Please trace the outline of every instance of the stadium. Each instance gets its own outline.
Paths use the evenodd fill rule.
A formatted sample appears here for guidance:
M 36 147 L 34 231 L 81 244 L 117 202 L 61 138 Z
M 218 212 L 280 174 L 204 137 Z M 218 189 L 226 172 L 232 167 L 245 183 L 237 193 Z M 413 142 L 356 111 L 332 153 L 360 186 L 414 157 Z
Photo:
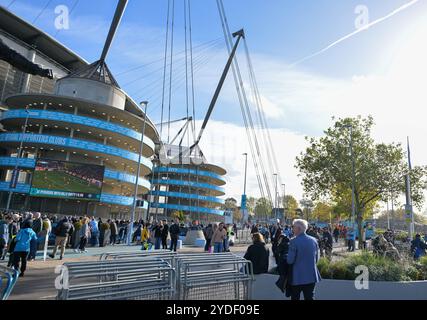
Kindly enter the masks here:
M 42 31 L 18 17 L 4 8 L 0 8 L 0 39 L 6 46 L 28 60 L 35 70 L 22 71 L 4 60 L 0 60 L 0 104 L 2 112 L 0 118 L 0 207 L 8 210 L 33 211 L 62 215 L 91 215 L 110 218 L 125 219 L 130 217 L 134 201 L 135 185 L 138 179 L 136 219 L 145 219 L 149 216 L 168 218 L 176 211 L 180 211 L 190 218 L 216 221 L 224 215 L 223 206 L 225 169 L 209 163 L 202 155 L 200 165 L 165 165 L 160 162 L 162 141 L 156 127 L 136 102 L 121 89 L 105 62 L 105 57 L 91 64 Z M 140 159 L 140 177 L 136 178 Z M 143 145 L 141 159 L 139 155 L 142 139 Z M 144 136 L 141 130 L 145 127 Z
M 0 38 L 4 44 L 34 63 L 52 70 L 53 79 L 24 72 L 0 59 L 0 92 L 2 111 L 0 122 L 3 129 L 0 135 L 0 207 L 23 211 L 37 211 L 54 214 L 81 215 L 87 214 L 102 217 L 124 218 L 129 216 L 133 204 L 134 188 L 139 157 L 139 152 L 145 115 L 138 104 L 123 92 L 103 61 L 91 64 L 40 30 L 4 9 L 0 7 Z M 150 189 L 149 176 L 153 167 L 151 159 L 155 152 L 155 145 L 159 143 L 157 130 L 150 119 L 146 118 L 143 153 L 141 158 L 137 215 L 142 218 L 148 207 L 148 201 L 143 201 Z M 40 159 L 47 160 L 48 170 L 40 166 Z M 13 184 L 14 169 L 19 169 L 19 175 Z M 21 158 L 17 155 L 22 144 Z

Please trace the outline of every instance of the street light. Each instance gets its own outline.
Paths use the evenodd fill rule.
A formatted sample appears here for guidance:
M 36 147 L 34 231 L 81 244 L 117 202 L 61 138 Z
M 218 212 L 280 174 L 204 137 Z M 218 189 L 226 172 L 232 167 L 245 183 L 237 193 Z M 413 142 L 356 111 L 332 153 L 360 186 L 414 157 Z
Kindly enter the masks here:
M 285 199 L 286 195 L 285 189 L 286 185 L 284 184 L 282 184 L 283 188 L 283 201 L 282 201 L 284 212 L 284 217 L 283 217 L 286 222 L 286 197 Z
M 247 178 L 247 169 L 248 155 L 249 154 L 245 153 L 242 155 L 245 156 L 245 164 L 244 183 L 244 192 L 242 196 L 241 202 L 242 220 L 242 226 L 245 221 L 246 210 L 247 206 L 246 190 Z
M 246 195 L 246 191 L 247 177 L 247 169 L 248 155 L 249 154 L 245 153 L 242 155 L 245 156 L 245 168 L 244 183 L 244 193 L 242 194 Z
M 277 197 L 278 191 L 278 184 L 277 186 L 278 180 L 278 174 L 276 173 L 272 175 L 275 177 L 275 198 L 274 211 L 275 217 L 273 218 L 277 219 L 277 213 L 278 201 Z
M 26 117 L 25 120 L 20 141 L 20 145 L 18 151 L 16 163 L 13 171 L 12 174 L 10 185 L 10 189 L 7 202 L 6 210 L 9 211 L 13 195 L 13 191 L 17 186 L 20 170 L 18 169 L 19 165 L 19 162 L 21 158 L 24 140 L 24 138 L 28 124 L 30 112 L 29 114 L 29 108 L 27 105 L 25 109 L 26 113 Z
M 143 152 L 144 138 L 147 116 L 147 110 L 148 102 L 144 101 L 139 104 L 144 107 L 144 116 L 143 127 L 141 137 L 139 155 L 137 169 L 137 173 L 135 181 L 135 187 L 133 201 L 133 205 L 131 214 L 131 218 L 127 242 L 128 240 L 128 245 L 132 245 L 132 236 L 134 227 L 135 215 L 137 201 L 138 189 L 139 180 L 141 167 L 142 154 Z

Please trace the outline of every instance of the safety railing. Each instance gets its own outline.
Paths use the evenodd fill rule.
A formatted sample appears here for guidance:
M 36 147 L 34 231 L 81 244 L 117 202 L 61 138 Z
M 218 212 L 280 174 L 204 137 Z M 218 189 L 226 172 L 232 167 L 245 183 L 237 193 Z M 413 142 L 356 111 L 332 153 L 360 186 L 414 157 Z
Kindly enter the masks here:
M 251 298 L 253 275 L 252 263 L 244 258 L 228 253 L 223 254 L 205 255 L 178 255 L 175 261 L 176 271 L 176 283 L 177 289 L 175 298 L 181 300 L 250 300 Z
M 170 300 L 174 295 L 175 290 L 174 281 L 174 270 L 170 264 L 162 259 L 146 257 L 147 258 L 120 259 L 120 260 L 71 263 L 65 263 L 61 271 L 60 280 L 61 285 L 57 297 L 58 300 Z
M 149 257 L 172 256 L 176 255 L 176 252 L 171 251 L 162 249 L 163 250 L 150 250 L 135 252 L 115 252 L 105 253 L 100 256 L 100 261 L 105 260 L 126 259 L 140 257 Z
M 7 300 L 11 293 L 18 279 L 19 275 L 19 271 L 4 266 L 0 266 L 0 300 Z
M 58 299 L 67 300 L 84 300 L 147 299 L 167 300 L 171 299 L 182 300 L 251 300 L 253 276 L 252 263 L 231 253 L 203 254 L 199 253 L 179 254 L 164 250 L 153 251 L 108 253 L 102 255 L 99 261 L 65 263 L 62 273 L 68 284 L 58 291 Z

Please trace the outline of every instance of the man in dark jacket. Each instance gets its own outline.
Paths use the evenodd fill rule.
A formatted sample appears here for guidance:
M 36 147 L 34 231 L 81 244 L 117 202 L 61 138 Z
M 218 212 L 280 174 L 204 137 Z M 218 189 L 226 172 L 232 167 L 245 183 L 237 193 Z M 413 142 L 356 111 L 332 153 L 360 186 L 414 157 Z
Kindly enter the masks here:
M 55 228 L 54 231 L 55 237 L 56 235 L 55 241 L 55 245 L 52 254 L 48 256 L 53 259 L 55 256 L 59 245 L 61 247 L 60 256 L 60 260 L 62 260 L 65 252 L 65 248 L 67 241 L 68 238 L 72 229 L 72 225 L 69 221 L 68 218 L 64 217 L 58 224 Z
M 247 260 L 251 261 L 253 266 L 253 273 L 257 275 L 258 274 L 267 273 L 269 265 L 269 257 L 270 253 L 268 247 L 267 249 L 262 235 L 259 233 L 254 233 L 253 236 L 253 244 L 248 248 L 246 253 L 244 257 Z
M 335 242 L 338 243 L 340 232 L 337 226 L 336 226 L 333 231 L 333 234 Z
M 326 256 L 330 261 L 332 258 L 333 241 L 332 236 L 328 228 L 324 228 L 323 231 L 321 242 L 321 247 L 320 252 L 322 257 L 324 252 Z
M 167 240 L 169 232 L 169 226 L 166 219 L 165 221 L 164 219 L 163 224 L 163 228 L 161 232 L 162 245 L 162 249 L 167 249 Z
M 117 225 L 116 221 L 112 220 L 108 223 L 110 223 L 110 233 L 111 231 L 110 238 L 110 245 L 115 245 L 117 237 L 118 231 Z
M 177 220 L 175 223 L 172 220 L 172 224 L 169 229 L 170 237 L 171 235 L 170 251 L 172 251 L 176 252 L 177 250 L 177 245 L 180 233 L 180 228 Z
M 36 235 L 38 237 L 40 233 L 42 230 L 42 223 L 41 213 L 37 212 L 33 214 L 33 221 L 32 228 Z M 30 252 L 28 257 L 28 261 L 32 261 L 36 259 L 37 249 L 38 245 L 37 240 L 33 240 L 30 245 Z

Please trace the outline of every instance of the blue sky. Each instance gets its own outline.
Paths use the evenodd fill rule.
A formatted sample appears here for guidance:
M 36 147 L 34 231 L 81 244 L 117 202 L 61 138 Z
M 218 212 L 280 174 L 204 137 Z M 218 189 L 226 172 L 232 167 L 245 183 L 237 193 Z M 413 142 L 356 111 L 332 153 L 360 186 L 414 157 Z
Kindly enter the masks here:
M 408 134 L 412 137 L 414 164 L 427 164 L 427 158 L 423 138 L 427 133 L 424 127 L 426 96 L 421 85 L 427 68 L 425 60 L 427 32 L 427 1 L 421 0 L 390 18 L 346 40 L 322 54 L 293 67 L 291 64 L 325 47 L 340 38 L 355 31 L 356 7 L 363 4 L 368 8 L 370 21 L 384 17 L 411 0 L 223 0 L 232 31 L 245 28 L 268 120 L 279 159 L 283 181 L 287 182 L 287 190 L 300 198 L 302 191 L 297 173 L 293 167 L 295 157 L 305 148 L 304 135 L 320 135 L 331 123 L 331 116 L 374 115 L 377 125 L 374 134 L 377 140 L 404 142 Z M 121 26 L 107 60 L 121 86 L 137 101 L 150 99 L 150 116 L 157 122 L 160 118 L 160 107 L 162 87 L 162 58 L 164 47 L 167 0 L 130 0 Z M 196 87 L 196 112 L 198 121 L 202 120 L 227 58 L 220 22 L 215 0 L 192 0 L 193 42 L 195 47 Z M 241 191 L 243 166 L 240 155 L 248 149 L 233 81 L 230 76 L 225 85 L 202 145 L 206 154 L 229 170 L 227 191 L 236 198 Z M 117 1 L 113 0 L 79 1 L 71 16 L 70 29 L 57 32 L 54 26 L 55 6 L 62 4 L 72 7 L 77 0 L 53 0 L 35 24 L 90 62 L 99 57 Z M 174 57 L 172 120 L 186 115 L 183 54 Z M 47 0 L 16 0 L 9 10 L 31 22 L 46 4 Z M 174 53 L 184 50 L 183 0 L 176 0 L 175 39 Z M 251 166 L 248 190 L 256 195 L 258 186 Z M 239 62 L 245 74 L 245 58 L 240 49 Z M 0 5 L 8 5 L 12 0 L 0 0 Z M 122 73 L 139 66 L 135 72 Z

